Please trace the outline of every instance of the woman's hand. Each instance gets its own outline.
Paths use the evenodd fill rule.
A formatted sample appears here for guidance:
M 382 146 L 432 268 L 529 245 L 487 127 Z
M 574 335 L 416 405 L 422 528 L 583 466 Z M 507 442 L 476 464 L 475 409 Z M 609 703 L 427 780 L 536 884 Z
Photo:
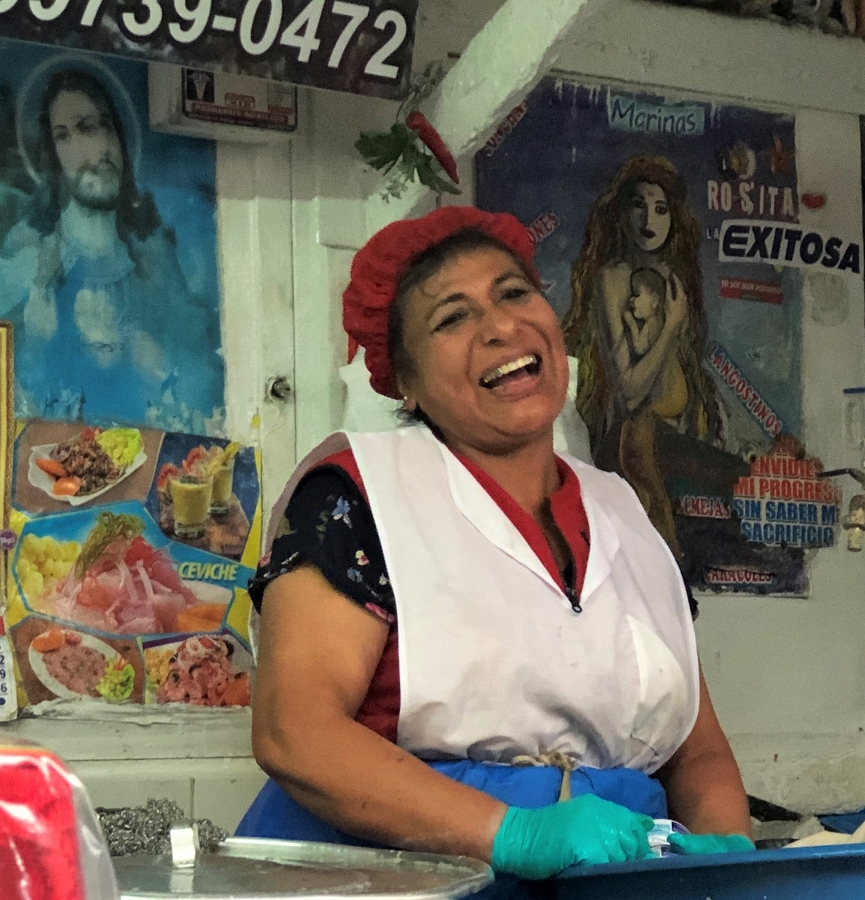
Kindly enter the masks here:
M 734 836 L 739 850 L 745 846 L 740 843 L 751 836 L 751 823 L 748 804 L 738 767 L 716 716 L 702 671 L 700 677 L 700 702 L 698 715 L 691 733 L 674 755 L 655 775 L 666 790 L 670 817 L 682 823 L 693 833 L 689 838 L 704 837 Z M 701 842 L 689 839 L 681 845 L 694 847 Z M 690 851 L 680 848 L 680 853 Z M 689 852 L 705 852 L 700 849 Z
M 755 844 L 747 837 L 740 834 L 671 834 L 668 839 L 669 846 L 675 854 L 686 855 L 693 855 L 727 853 L 734 852 L 747 852 L 755 850 Z
M 584 796 L 537 809 L 509 808 L 494 840 L 491 862 L 495 871 L 510 873 L 526 879 L 541 879 L 553 876 L 573 865 L 589 865 L 646 858 L 650 854 L 647 836 L 655 823 L 650 817 L 634 813 L 622 806 L 592 795 Z

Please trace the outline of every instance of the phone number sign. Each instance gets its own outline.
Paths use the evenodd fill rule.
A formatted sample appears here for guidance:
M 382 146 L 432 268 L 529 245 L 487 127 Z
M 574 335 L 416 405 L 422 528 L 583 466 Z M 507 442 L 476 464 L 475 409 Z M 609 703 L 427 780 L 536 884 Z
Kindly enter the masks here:
M 366 0 L 360 3 L 343 0 L 0 0 L 0 36 L 47 44 L 279 80 L 334 90 L 397 99 L 408 90 L 418 0 Z

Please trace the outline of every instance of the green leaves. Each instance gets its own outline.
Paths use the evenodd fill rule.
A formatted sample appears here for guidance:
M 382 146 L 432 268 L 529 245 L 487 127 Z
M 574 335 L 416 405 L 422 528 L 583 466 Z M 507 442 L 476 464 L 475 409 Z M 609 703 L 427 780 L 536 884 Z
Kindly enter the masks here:
M 416 134 L 401 123 L 395 123 L 388 132 L 364 132 L 354 144 L 369 166 L 386 174 L 400 159 L 416 141 Z
M 386 132 L 364 132 L 354 144 L 368 165 L 386 175 L 391 174 L 382 193 L 385 200 L 400 197 L 408 186 L 417 181 L 439 194 L 445 193 L 459 194 L 460 190 L 446 177 L 440 165 L 422 143 L 417 132 L 406 127 L 403 123 L 397 122 Z
M 417 165 L 416 170 L 417 176 L 420 182 L 440 194 L 445 192 L 456 195 L 461 193 L 460 189 L 455 185 L 446 177 L 440 177 L 438 172 L 443 171 L 440 165 L 430 156 L 423 155 L 423 161 Z
M 95 563 L 110 544 L 117 540 L 132 540 L 145 532 L 145 522 L 137 516 L 124 513 L 118 515 L 106 510 L 99 513 L 95 524 L 84 543 L 75 566 L 76 575 L 81 581 L 88 569 Z
M 408 186 L 417 181 L 439 194 L 446 193 L 459 194 L 460 190 L 447 178 L 441 166 L 420 139 L 418 132 L 407 127 L 402 120 L 407 110 L 415 109 L 430 96 L 444 76 L 444 69 L 440 62 L 429 64 L 417 78 L 413 79 L 409 93 L 397 113 L 398 120 L 387 132 L 363 132 L 355 143 L 356 148 L 369 166 L 389 177 L 381 196 L 386 200 L 400 197 Z

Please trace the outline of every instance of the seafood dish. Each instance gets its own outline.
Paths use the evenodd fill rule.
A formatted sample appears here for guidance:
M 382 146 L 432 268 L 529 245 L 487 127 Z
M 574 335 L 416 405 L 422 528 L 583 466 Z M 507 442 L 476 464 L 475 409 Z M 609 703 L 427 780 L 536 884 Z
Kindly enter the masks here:
M 48 536 L 24 535 L 16 562 L 16 573 L 29 605 L 39 612 L 74 622 L 99 631 L 120 634 L 174 633 L 218 629 L 228 603 L 205 602 L 178 574 L 166 550 L 155 547 L 143 536 L 145 525 L 139 517 L 127 513 L 117 514 L 103 509 L 83 544 L 68 542 L 60 544 Z M 202 594 L 214 594 L 202 586 Z
M 74 437 L 59 443 L 32 447 L 29 465 L 29 481 L 53 498 L 77 505 L 97 496 L 136 470 L 146 460 L 141 433 L 138 429 L 114 428 L 105 430 L 98 428 L 86 428 Z
M 52 626 L 31 641 L 29 659 L 35 675 L 48 689 L 63 699 L 87 697 L 112 701 L 127 700 L 132 693 L 135 675 L 134 668 L 128 661 L 99 639 L 57 626 Z
M 157 703 L 180 702 L 202 706 L 248 706 L 250 702 L 250 678 L 248 672 L 235 672 L 232 665 L 234 646 L 231 641 L 220 637 L 196 636 L 187 639 L 180 644 L 168 660 L 164 680 L 156 691 Z

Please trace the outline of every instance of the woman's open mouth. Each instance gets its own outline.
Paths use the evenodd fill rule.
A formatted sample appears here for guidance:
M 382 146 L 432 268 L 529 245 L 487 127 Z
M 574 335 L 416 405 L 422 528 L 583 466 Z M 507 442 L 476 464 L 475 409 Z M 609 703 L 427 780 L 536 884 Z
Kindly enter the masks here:
M 639 230 L 643 237 L 647 239 L 651 239 L 655 237 L 656 233 L 651 229 L 647 228 L 643 228 Z
M 541 365 L 541 357 L 536 354 L 529 354 L 503 364 L 484 373 L 479 382 L 482 387 L 492 389 L 508 384 L 512 384 L 528 378 L 534 378 L 540 373 Z

